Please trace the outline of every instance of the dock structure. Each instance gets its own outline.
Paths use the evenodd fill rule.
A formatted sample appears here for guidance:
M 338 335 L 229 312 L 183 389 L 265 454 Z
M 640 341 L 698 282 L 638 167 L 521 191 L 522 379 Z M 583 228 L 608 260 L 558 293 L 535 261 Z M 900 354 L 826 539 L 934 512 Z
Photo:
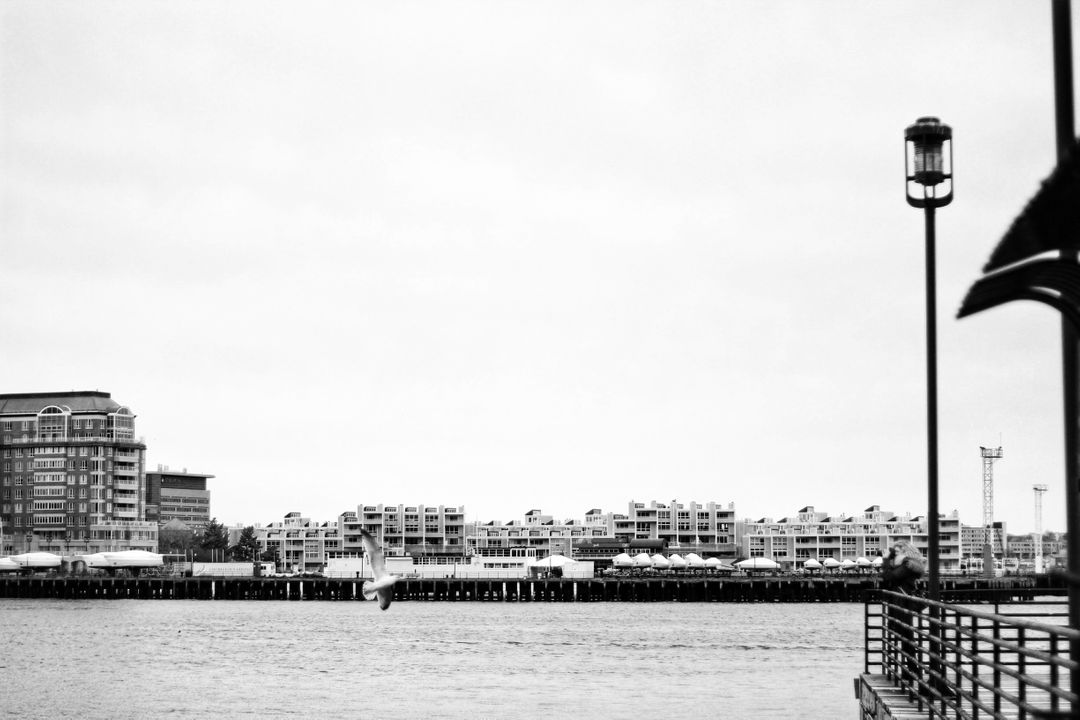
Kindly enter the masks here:
M 1037 598 L 1021 604 L 1000 601 L 974 605 L 969 601 L 954 604 L 918 599 L 892 592 L 872 593 L 865 606 L 865 670 L 855 681 L 855 695 L 859 702 L 859 717 L 863 720 L 885 720 L 945 718 L 1062 718 L 1076 718 L 1080 698 L 1070 690 L 1073 676 L 1080 668 L 1068 655 L 1069 645 L 1080 640 L 1080 631 L 1065 625 L 1068 608 L 1063 586 L 1038 590 Z M 1059 598 L 1046 598 L 1054 590 Z
M 437 579 L 403 578 L 394 586 L 395 601 L 577 602 L 764 602 L 768 603 L 861 602 L 878 587 L 878 579 L 872 576 L 817 578 L 773 576 L 745 578 L 692 577 L 663 577 L 490 579 L 449 578 Z M 49 575 L 0 578 L 0 598 L 264 600 L 363 600 L 361 579 L 340 578 L 134 577 L 80 576 Z M 1032 582 L 971 579 L 943 582 L 943 591 L 961 601 L 967 592 L 995 593 L 1002 602 L 1030 597 L 1035 588 Z

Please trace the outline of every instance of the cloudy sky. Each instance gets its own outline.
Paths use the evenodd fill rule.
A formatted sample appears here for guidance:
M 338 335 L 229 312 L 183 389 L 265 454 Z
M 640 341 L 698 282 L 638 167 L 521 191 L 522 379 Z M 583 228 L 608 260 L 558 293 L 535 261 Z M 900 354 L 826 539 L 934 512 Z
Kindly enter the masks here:
M 101 389 L 135 410 L 149 463 L 213 474 L 213 513 L 225 523 L 268 523 L 295 509 L 323 521 L 363 503 L 464 504 L 468 519 L 514 519 L 536 507 L 563 519 L 593 508 L 622 511 L 630 500 L 735 502 L 739 517 L 785 516 L 805 505 L 850 514 L 875 503 L 898 512 L 925 513 L 926 459 L 923 216 L 903 201 L 903 129 L 921 115 L 938 115 L 955 131 L 956 201 L 938 214 L 941 507 L 976 525 L 982 519 L 982 445 L 1005 447 L 995 471 L 996 516 L 1018 533 L 1034 529 L 1032 483 L 1048 483 L 1044 526 L 1064 530 L 1059 316 L 1046 306 L 1017 303 L 957 322 L 954 312 L 994 246 L 1055 163 L 1049 2 L 422 2 L 10 2 L 0 13 L 0 392 Z

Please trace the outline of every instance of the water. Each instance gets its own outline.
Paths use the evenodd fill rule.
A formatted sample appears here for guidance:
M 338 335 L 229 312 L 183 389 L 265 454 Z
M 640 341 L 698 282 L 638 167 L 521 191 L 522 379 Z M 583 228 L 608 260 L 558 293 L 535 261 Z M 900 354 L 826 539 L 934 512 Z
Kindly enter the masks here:
M 0 716 L 26 718 L 376 717 L 381 718 L 628 717 L 843 718 L 857 715 L 852 679 L 861 671 L 863 607 L 859 604 L 492 603 L 398 602 L 384 613 L 372 602 L 276 602 L 93 600 L 0 600 L 0 624 L 4 650 L 0 659 Z

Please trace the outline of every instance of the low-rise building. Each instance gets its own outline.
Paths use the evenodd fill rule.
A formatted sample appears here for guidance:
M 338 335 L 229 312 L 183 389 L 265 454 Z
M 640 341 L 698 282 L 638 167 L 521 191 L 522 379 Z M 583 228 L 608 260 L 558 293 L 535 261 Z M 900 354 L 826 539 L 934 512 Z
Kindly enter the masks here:
M 875 555 L 887 553 L 889 546 L 900 540 L 907 540 L 925 554 L 928 548 L 928 524 L 925 517 L 898 516 L 875 505 L 856 515 L 834 515 L 816 511 L 813 506 L 804 507 L 793 516 L 774 521 L 770 518 L 741 522 L 739 529 L 740 557 L 770 557 L 787 569 L 798 569 L 809 559 L 825 560 L 830 558 L 840 561 L 862 557 L 870 559 Z M 960 521 L 957 511 L 939 519 L 940 567 L 942 572 L 959 572 L 961 555 Z
M 338 523 L 325 522 L 319 523 L 304 517 L 298 512 L 290 512 L 280 521 L 264 526 L 255 526 L 255 533 L 261 552 L 274 552 L 278 569 L 298 572 L 317 571 L 324 569 L 328 558 L 342 552 L 342 535 Z
M 463 505 L 452 506 L 360 504 L 355 513 L 345 513 L 337 520 L 342 529 L 342 554 L 347 555 L 361 553 L 362 547 L 359 528 L 364 527 L 376 540 L 388 556 L 428 557 L 431 562 L 459 562 L 466 554 L 466 532 L 465 509 Z

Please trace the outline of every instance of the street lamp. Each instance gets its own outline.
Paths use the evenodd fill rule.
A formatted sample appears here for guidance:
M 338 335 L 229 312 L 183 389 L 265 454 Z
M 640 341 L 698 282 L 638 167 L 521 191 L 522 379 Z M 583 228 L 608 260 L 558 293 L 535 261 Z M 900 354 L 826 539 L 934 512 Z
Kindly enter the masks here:
M 926 297 L 927 417 L 928 449 L 928 596 L 934 600 L 940 600 L 939 573 L 940 541 L 939 537 L 938 480 L 936 308 L 935 228 L 935 210 L 950 203 L 953 198 L 952 157 L 952 130 L 934 117 L 922 117 L 905 129 L 906 194 L 908 205 L 925 210 Z

